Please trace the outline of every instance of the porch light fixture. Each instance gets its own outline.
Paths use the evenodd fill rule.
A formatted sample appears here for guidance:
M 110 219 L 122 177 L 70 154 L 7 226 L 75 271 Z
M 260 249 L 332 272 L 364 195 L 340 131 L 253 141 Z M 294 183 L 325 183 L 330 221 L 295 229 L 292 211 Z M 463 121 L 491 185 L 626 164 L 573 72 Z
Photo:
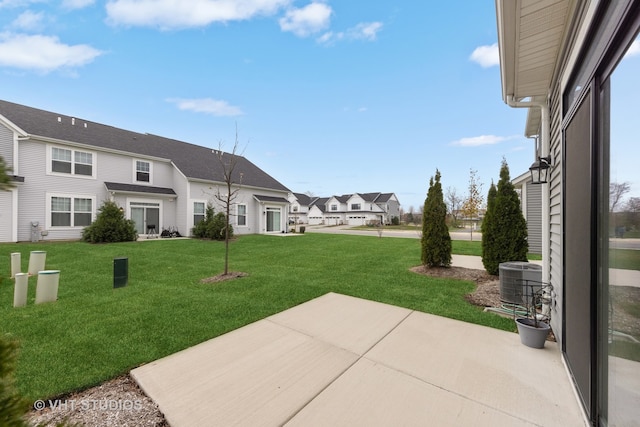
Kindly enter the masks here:
M 550 155 L 544 157 L 538 157 L 538 160 L 533 163 L 529 169 L 531 174 L 532 184 L 540 184 L 547 183 L 552 165 L 551 162 L 552 160 Z

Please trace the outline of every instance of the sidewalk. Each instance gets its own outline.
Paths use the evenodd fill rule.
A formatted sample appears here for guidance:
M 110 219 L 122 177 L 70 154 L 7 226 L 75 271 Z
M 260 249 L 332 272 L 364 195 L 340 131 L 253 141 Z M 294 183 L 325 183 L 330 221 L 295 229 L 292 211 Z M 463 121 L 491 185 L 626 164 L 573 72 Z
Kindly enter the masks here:
M 468 268 L 472 269 L 485 270 L 484 266 L 482 262 L 482 258 L 478 256 L 464 255 L 460 255 L 452 254 L 452 266 Z M 532 260 L 528 262 L 540 265 L 542 265 L 542 261 L 536 260 Z

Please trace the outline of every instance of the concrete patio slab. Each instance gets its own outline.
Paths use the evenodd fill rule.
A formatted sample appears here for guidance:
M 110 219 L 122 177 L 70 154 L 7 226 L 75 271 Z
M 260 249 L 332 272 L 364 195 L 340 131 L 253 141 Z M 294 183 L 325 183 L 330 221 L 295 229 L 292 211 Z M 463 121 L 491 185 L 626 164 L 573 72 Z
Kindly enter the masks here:
M 531 426 L 535 425 L 454 393 L 447 392 L 436 386 L 409 375 L 370 360 L 363 358 L 351 368 L 286 424 L 287 427 L 340 426 L 521 426 Z
M 556 344 L 548 342 L 543 350 L 534 350 L 520 344 L 519 335 L 361 299 L 331 293 L 160 360 L 134 369 L 131 373 L 141 387 L 159 406 L 171 426 L 299 425 L 310 426 L 362 425 L 373 426 L 404 425 L 464 426 L 471 425 L 549 425 L 580 426 L 585 425 Z
M 171 426 L 229 426 L 233 425 L 270 426 L 281 425 L 293 414 L 297 412 L 358 359 L 357 355 L 302 334 L 266 321 L 260 321 L 220 337 L 133 370 L 131 374 L 144 391 L 157 403 Z
M 581 425 L 581 413 L 575 402 L 573 390 L 565 372 L 560 353 L 556 343 L 546 342 L 544 349 L 532 349 L 521 344 L 517 334 L 414 311 L 403 323 L 366 355 L 371 360 L 412 376 L 448 392 L 513 417 L 515 423 L 518 419 L 544 426 L 557 425 Z
M 268 318 L 268 320 L 279 324 L 359 355 L 363 355 L 413 312 L 408 309 L 333 293 L 330 293 Z

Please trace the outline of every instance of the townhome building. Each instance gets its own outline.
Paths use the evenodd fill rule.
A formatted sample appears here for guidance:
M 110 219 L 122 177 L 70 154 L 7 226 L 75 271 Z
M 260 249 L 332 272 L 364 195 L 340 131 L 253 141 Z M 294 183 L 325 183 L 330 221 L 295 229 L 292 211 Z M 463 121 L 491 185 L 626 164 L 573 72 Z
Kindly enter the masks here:
M 354 193 L 345 195 L 311 199 L 307 211 L 307 220 L 310 225 L 363 225 L 375 223 L 390 224 L 394 217 L 400 218 L 400 203 L 394 193 Z
M 209 148 L 155 135 L 134 132 L 78 118 L 0 100 L 0 155 L 12 171 L 15 186 L 9 191 L 0 191 L 0 242 L 70 239 L 80 239 L 83 228 L 95 220 L 100 206 L 108 199 L 118 204 L 128 218 L 132 219 L 140 236 L 160 235 L 163 229 L 173 229 L 184 235 L 190 235 L 193 225 L 204 218 L 206 207 L 210 202 L 217 212 L 224 210 L 214 195 L 227 193 L 224 172 L 231 161 L 235 164 L 232 179 L 235 195 L 232 208 L 232 223 L 235 234 L 280 233 L 285 231 L 289 208 L 288 188 L 244 157 L 216 151 Z

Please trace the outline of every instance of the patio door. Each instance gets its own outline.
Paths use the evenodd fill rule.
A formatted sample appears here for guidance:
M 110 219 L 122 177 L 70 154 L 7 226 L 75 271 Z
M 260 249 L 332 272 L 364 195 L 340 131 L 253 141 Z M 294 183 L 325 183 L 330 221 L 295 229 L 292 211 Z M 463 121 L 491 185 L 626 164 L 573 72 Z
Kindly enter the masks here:
M 281 209 L 273 207 L 266 207 L 266 215 L 267 219 L 266 230 L 268 232 L 281 232 Z
M 130 205 L 131 218 L 135 224 L 136 232 L 140 235 L 146 235 L 152 232 L 159 233 L 160 221 L 160 207 L 159 203 L 131 202 Z
M 563 346 L 568 366 L 574 379 L 580 397 L 587 413 L 591 414 L 593 402 L 595 315 L 595 295 L 596 291 L 595 268 L 595 251 L 593 247 L 594 214 L 593 203 L 593 180 L 592 103 L 592 93 L 588 92 L 583 98 L 574 113 L 565 126 L 564 135 L 564 196 L 565 200 L 563 220 L 564 224 L 564 326 L 564 335 Z

